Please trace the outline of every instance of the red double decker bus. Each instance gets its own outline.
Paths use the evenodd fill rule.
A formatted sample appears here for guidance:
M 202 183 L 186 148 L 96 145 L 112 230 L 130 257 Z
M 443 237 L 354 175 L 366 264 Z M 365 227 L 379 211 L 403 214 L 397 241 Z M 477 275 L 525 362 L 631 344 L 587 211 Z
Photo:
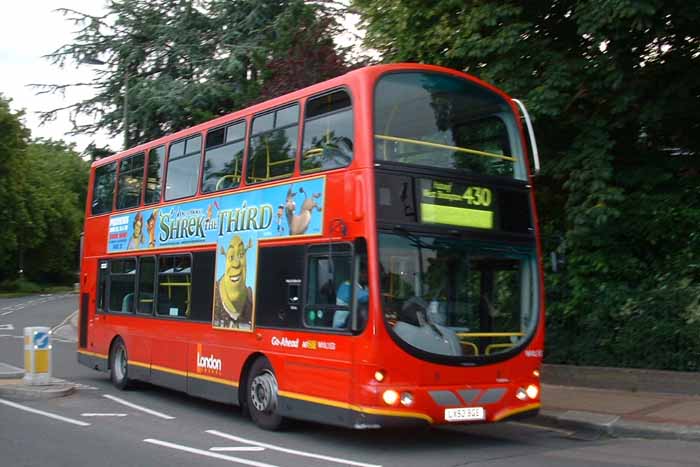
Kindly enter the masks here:
M 535 138 L 522 127 L 527 112 L 502 92 L 466 74 L 436 66 L 399 64 L 365 68 L 144 144 L 92 164 L 82 259 L 78 360 L 84 365 L 110 373 L 114 385 L 124 389 L 132 380 L 142 380 L 204 398 L 240 405 L 261 428 L 275 429 L 286 418 L 312 420 L 356 429 L 429 424 L 494 422 L 537 413 L 544 334 L 544 298 L 538 228 L 527 153 Z

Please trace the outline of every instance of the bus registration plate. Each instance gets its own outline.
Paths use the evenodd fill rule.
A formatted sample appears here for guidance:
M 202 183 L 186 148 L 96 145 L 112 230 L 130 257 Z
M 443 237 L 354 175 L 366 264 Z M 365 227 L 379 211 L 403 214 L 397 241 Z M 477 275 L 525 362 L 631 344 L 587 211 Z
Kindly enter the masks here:
M 457 408 L 445 409 L 445 420 L 450 422 L 455 421 L 466 421 L 485 420 L 485 412 L 483 407 L 465 407 L 461 408 Z

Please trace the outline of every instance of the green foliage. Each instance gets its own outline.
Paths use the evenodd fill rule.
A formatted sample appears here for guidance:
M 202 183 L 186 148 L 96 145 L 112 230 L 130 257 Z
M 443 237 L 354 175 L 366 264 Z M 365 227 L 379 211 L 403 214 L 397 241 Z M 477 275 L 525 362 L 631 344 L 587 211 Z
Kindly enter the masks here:
M 78 242 L 82 224 L 88 176 L 88 164 L 70 147 L 61 142 L 40 140 L 29 143 L 30 132 L 23 125 L 20 112 L 12 113 L 9 108 L 10 101 L 0 95 L 0 186 L 0 281 L 14 278 L 53 282 L 72 281 L 78 262 Z
M 22 174 L 26 173 L 26 149 L 30 133 L 21 122 L 22 112 L 14 112 L 10 110 L 10 101 L 0 94 L 0 278 L 15 271 L 17 266 L 15 257 L 18 247 L 17 229 L 29 220 L 28 209 L 22 194 L 25 185 L 23 179 Z
M 254 0 L 113 0 L 107 6 L 107 14 L 97 17 L 66 9 L 62 12 L 79 27 L 72 43 L 64 45 L 47 57 L 61 67 L 76 63 L 81 67 L 103 61 L 103 67 L 97 66 L 99 75 L 94 83 L 75 83 L 67 85 L 37 85 L 44 92 L 60 92 L 71 86 L 93 85 L 98 93 L 93 97 L 62 109 L 54 109 L 42 115 L 45 120 L 55 119 L 63 110 L 69 110 L 75 133 L 94 133 L 98 128 L 119 136 L 127 122 L 129 146 L 145 142 L 244 107 L 259 98 L 261 87 L 266 89 L 266 97 L 289 90 L 273 72 L 292 59 L 286 51 L 299 45 L 303 36 L 306 44 L 313 42 L 327 44 L 335 30 L 323 5 L 307 4 L 302 0 L 266 1 Z M 329 71 L 325 63 L 305 62 L 303 79 L 295 75 L 294 85 L 308 85 L 346 71 L 339 56 L 337 69 Z M 272 77 L 280 80 L 273 86 L 265 86 Z M 271 62 L 277 65 L 268 71 Z
M 34 282 L 23 279 L 18 279 L 14 280 L 7 280 L 0 283 L 0 291 L 13 293 L 22 295 L 29 294 L 34 294 L 42 292 L 42 287 Z
M 78 248 L 86 201 L 86 190 L 88 182 L 89 166 L 74 150 L 61 142 L 38 140 L 30 144 L 27 149 L 28 171 L 26 175 L 27 190 L 24 196 L 30 211 L 30 222 L 21 227 L 20 234 L 25 241 L 24 266 L 26 277 L 43 282 L 71 282 L 77 268 L 79 252 Z
M 367 44 L 382 52 L 385 61 L 415 61 L 439 64 L 467 71 L 524 100 L 534 118 L 544 169 L 536 184 L 545 251 L 565 253 L 565 271 L 546 275 L 548 298 L 548 360 L 556 362 L 698 370 L 700 355 L 698 343 L 700 290 L 700 266 L 697 227 L 700 220 L 700 121 L 697 110 L 700 104 L 700 42 L 697 26 L 700 16 L 700 3 L 653 0 L 572 1 L 544 2 L 482 1 L 354 0 L 367 31 Z

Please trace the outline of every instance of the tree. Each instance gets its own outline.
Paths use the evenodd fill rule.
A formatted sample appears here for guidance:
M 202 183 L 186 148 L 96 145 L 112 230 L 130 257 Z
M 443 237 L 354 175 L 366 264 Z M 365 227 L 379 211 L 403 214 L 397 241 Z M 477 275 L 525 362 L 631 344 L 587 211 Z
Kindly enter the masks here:
M 700 348 L 697 341 L 700 295 L 697 227 L 700 216 L 700 199 L 696 177 L 700 171 L 700 121 L 697 110 L 700 99 L 700 38 L 697 31 L 700 4 L 657 0 L 566 1 L 548 2 L 478 1 L 354 0 L 367 30 L 367 44 L 381 51 L 386 61 L 418 61 L 445 65 L 470 72 L 525 100 L 533 116 L 545 168 L 537 183 L 546 250 L 565 247 L 567 260 L 565 273 L 546 276 L 549 295 L 548 354 L 551 361 L 692 369 L 699 368 Z
M 10 108 L 11 99 L 6 98 L 0 93 L 0 218 L 2 222 L 0 226 L 0 280 L 16 273 L 19 267 L 18 258 L 21 237 L 17 236 L 19 227 L 30 220 L 22 194 L 24 187 L 24 175 L 26 171 L 25 156 L 30 132 L 23 124 L 21 120 L 23 112 L 13 112 Z
M 55 118 L 60 112 L 68 111 L 74 124 L 74 133 L 93 133 L 98 129 L 105 129 L 114 136 L 122 132 L 126 122 L 128 146 L 141 143 L 244 107 L 255 100 L 266 80 L 275 78 L 270 73 L 293 71 L 279 65 L 289 47 L 298 47 L 302 36 L 308 45 L 328 46 L 324 35 L 332 32 L 323 6 L 306 4 L 301 0 L 266 1 L 252 0 L 114 0 L 108 4 L 107 14 L 100 16 L 92 16 L 66 9 L 60 10 L 80 27 L 72 43 L 64 45 L 47 57 L 61 68 L 75 62 L 80 66 L 98 61 L 106 64 L 94 82 L 63 85 L 39 85 L 43 92 L 59 92 L 71 86 L 93 86 L 97 92 L 95 97 L 43 114 L 45 120 Z M 327 69 L 329 58 L 322 62 L 306 61 L 305 71 L 312 77 L 306 80 L 322 79 L 335 72 Z M 277 92 L 279 86 L 267 86 L 268 93 Z
M 89 170 L 89 166 L 73 148 L 60 141 L 44 140 L 35 140 L 27 146 L 27 167 L 25 191 L 22 195 L 28 207 L 30 222 L 18 228 L 18 234 L 26 241 L 24 263 L 25 275 L 30 279 L 41 282 L 54 282 L 59 283 L 74 282 L 75 273 L 78 269 L 78 248 L 85 208 Z
M 275 39 L 271 56 L 263 71 L 263 84 L 258 100 L 264 100 L 285 94 L 346 73 L 352 68 L 348 63 L 345 48 L 335 46 L 333 39 L 340 31 L 336 18 L 339 11 L 334 9 L 323 10 L 320 6 L 298 2 L 293 4 L 276 19 L 274 30 L 279 32 Z
M 0 282 L 19 277 L 40 281 L 60 282 L 72 279 L 78 263 L 78 240 L 82 225 L 88 179 L 88 164 L 70 147 L 61 142 L 46 140 L 30 141 L 30 133 L 21 120 L 23 113 L 10 111 L 10 100 L 0 96 L 0 186 L 0 216 L 3 221 L 0 228 Z

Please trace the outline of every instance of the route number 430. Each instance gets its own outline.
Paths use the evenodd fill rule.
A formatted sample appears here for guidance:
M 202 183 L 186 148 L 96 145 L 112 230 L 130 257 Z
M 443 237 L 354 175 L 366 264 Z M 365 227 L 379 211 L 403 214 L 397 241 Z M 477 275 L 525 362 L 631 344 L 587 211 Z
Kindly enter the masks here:
M 491 189 L 484 187 L 467 187 L 467 188 L 462 196 L 462 198 L 466 200 L 468 205 L 479 206 L 487 207 L 491 205 L 493 197 Z

